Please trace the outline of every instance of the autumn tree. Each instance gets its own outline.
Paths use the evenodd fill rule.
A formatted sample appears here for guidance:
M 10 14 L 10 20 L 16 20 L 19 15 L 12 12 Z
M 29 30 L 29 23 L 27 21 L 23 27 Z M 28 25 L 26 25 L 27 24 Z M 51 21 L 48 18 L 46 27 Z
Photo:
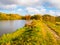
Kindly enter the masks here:
M 38 14 L 36 14 L 31 17 L 33 18 L 31 19 L 42 20 L 42 15 Z
M 0 13 L 0 20 L 8 20 L 9 19 L 7 15 L 8 14 L 2 13 Z
M 60 16 L 56 16 L 56 22 L 60 22 Z
M 46 15 L 43 15 L 43 20 L 48 21 L 55 23 L 55 17 L 48 14 L 44 14 Z
M 30 20 L 31 18 L 31 16 L 29 15 L 27 15 L 25 16 L 26 20 Z
M 23 17 L 17 14 L 12 14 L 0 13 L 0 20 L 18 20 L 22 18 Z

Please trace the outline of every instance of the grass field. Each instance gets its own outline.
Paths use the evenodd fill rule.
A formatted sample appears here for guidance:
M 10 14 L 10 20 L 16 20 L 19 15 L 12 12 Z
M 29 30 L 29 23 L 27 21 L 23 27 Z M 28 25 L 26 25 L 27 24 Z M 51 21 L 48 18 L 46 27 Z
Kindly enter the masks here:
M 47 23 L 47 24 L 39 20 L 33 20 L 30 26 L 26 26 L 22 28 L 18 29 L 16 29 L 18 30 L 10 34 L 5 34 L 1 37 L 0 38 L 0 45 L 60 45 L 60 36 L 59 38 L 60 32 L 60 28 L 57 29 L 58 25 L 57 27 L 55 24 L 48 22 Z M 52 29 L 53 27 L 54 31 L 50 31 L 52 30 L 51 27 Z M 49 25 L 51 28 L 50 28 L 46 25 Z M 53 32 L 56 31 L 57 33 Z M 56 34 L 58 33 L 58 35 Z
M 60 25 L 56 25 L 60 23 L 55 24 L 50 22 L 46 22 L 46 23 L 48 26 L 49 27 L 53 30 L 60 36 Z

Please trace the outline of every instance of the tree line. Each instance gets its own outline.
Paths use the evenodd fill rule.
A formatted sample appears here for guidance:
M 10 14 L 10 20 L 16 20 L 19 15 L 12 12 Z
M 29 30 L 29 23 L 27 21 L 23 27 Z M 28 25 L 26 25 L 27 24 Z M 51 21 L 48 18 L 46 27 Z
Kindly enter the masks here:
M 17 14 L 12 14 L 0 13 L 0 20 L 17 20 L 21 19 L 21 16 Z
M 25 20 L 31 20 L 29 19 L 41 20 L 42 22 L 42 20 L 46 21 L 55 22 L 53 21 L 60 22 L 60 16 L 52 16 L 48 14 L 40 15 L 42 14 L 34 14 L 33 16 L 29 15 L 21 16 L 23 15 L 15 14 L 11 14 L 1 13 L 0 11 L 0 20 L 22 20 L 20 19 Z

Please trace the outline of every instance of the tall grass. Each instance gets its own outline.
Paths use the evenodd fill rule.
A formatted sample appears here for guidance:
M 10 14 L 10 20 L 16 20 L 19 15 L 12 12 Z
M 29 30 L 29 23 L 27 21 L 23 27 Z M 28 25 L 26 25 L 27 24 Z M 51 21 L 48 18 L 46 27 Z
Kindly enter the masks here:
M 5 34 L 1 37 L 0 38 L 0 45 L 59 45 L 58 41 L 57 40 L 54 36 L 49 30 L 48 32 L 48 28 L 44 25 L 44 23 L 38 20 L 33 20 L 33 22 L 30 27 L 28 25 L 26 28 L 26 26 L 22 28 L 18 29 L 18 30 L 10 34 Z
M 50 27 L 60 36 L 60 26 L 57 25 L 53 23 L 49 22 L 44 22 Z

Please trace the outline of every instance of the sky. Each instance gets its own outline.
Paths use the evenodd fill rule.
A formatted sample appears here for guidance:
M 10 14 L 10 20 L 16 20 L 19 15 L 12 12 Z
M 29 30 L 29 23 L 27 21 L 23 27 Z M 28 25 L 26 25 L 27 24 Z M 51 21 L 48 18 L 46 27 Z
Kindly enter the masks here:
M 49 14 L 55 16 L 60 16 L 60 0 L 0 0 L 0 12 L 9 13 L 15 13 L 13 14 L 17 13 L 15 14 L 25 15 L 30 14 L 31 15 L 36 14 L 40 14 L 44 15 L 45 14 Z

